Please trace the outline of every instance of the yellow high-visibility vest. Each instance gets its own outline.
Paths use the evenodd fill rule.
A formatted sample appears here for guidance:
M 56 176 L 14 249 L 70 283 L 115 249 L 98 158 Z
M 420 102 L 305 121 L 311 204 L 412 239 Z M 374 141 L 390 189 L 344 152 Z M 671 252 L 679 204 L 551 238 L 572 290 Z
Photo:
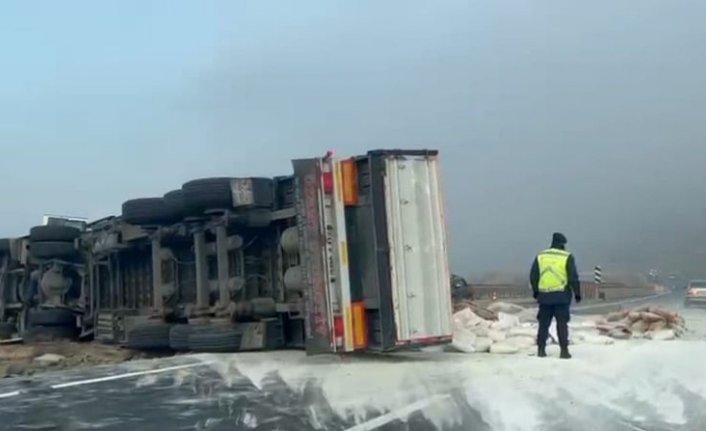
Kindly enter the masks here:
M 563 291 L 568 283 L 567 263 L 570 253 L 564 250 L 550 248 L 540 253 L 537 258 L 540 276 L 538 288 L 539 292 L 545 293 Z

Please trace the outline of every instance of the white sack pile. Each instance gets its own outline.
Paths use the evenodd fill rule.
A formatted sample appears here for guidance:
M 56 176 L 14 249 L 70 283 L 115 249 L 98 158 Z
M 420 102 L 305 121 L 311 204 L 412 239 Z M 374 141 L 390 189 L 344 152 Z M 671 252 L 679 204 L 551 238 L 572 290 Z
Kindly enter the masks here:
M 510 354 L 533 351 L 536 344 L 537 323 L 536 318 L 537 309 L 529 309 L 513 304 L 498 302 L 483 308 L 471 303 L 466 303 L 453 315 L 454 333 L 452 346 L 459 351 L 467 353 L 486 352 L 504 354 Z M 575 316 L 569 326 L 571 344 L 612 344 L 615 339 L 642 338 L 657 340 L 669 340 L 682 335 L 685 330 L 684 319 L 678 314 L 654 307 L 642 307 L 634 310 L 611 313 L 605 316 L 581 317 Z M 557 343 L 556 325 L 552 322 L 548 344 Z
M 602 319 L 597 322 L 596 327 L 601 333 L 617 339 L 642 338 L 657 340 L 670 340 L 682 336 L 686 330 L 684 318 L 677 313 L 668 311 L 654 306 L 644 306 L 635 309 L 616 312 L 608 314 Z

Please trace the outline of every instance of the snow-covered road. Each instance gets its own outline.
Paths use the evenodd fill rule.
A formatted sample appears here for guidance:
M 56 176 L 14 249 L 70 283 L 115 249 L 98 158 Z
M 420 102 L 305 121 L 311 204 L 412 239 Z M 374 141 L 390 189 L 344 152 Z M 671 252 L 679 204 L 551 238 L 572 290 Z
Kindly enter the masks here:
M 0 384 L 0 395 L 7 394 L 0 404 L 0 415 L 8 429 L 109 430 L 138 429 L 142 430 L 185 429 L 231 430 L 236 429 L 289 430 L 312 429 L 355 430 L 447 429 L 452 430 L 706 430 L 706 379 L 702 378 L 706 348 L 706 309 L 683 310 L 690 330 L 685 338 L 674 341 L 621 340 L 610 346 L 574 345 L 571 361 L 518 355 L 503 356 L 484 354 L 421 353 L 386 357 L 307 357 L 299 352 L 260 353 L 240 355 L 188 355 L 158 362 L 132 362 L 113 369 L 99 368 L 44 376 L 26 381 L 5 381 Z M 682 306 L 678 294 L 658 299 L 664 306 Z M 170 367 L 163 372 L 154 372 L 154 367 Z M 107 380 L 99 378 L 109 374 L 118 377 Z

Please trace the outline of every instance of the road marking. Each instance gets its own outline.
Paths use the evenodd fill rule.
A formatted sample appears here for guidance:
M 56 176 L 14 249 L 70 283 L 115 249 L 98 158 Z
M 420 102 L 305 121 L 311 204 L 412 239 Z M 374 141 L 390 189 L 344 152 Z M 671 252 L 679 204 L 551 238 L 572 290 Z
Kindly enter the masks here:
M 672 292 L 658 294 L 650 296 L 619 301 L 606 303 L 596 304 L 581 306 L 577 306 L 573 307 L 574 310 L 579 311 L 597 308 L 609 307 L 612 306 L 637 302 L 647 301 L 655 299 L 664 296 L 668 295 Z
M 162 373 L 184 369 L 209 365 L 213 363 L 213 361 L 208 361 L 196 363 L 162 368 L 114 375 L 97 378 L 65 383 L 58 384 L 50 386 L 53 389 L 60 389 L 77 386 L 116 380 L 147 375 L 157 374 Z
M 20 395 L 21 392 L 19 391 L 15 391 L 11 392 L 5 393 L 0 393 L 0 399 L 5 398 L 7 398 L 15 396 Z
M 346 431 L 371 431 L 398 419 L 402 419 L 407 417 L 414 412 L 429 406 L 435 403 L 445 401 L 450 398 L 447 394 L 442 396 L 435 396 L 424 400 L 418 401 L 396 410 L 387 413 L 370 420 L 347 429 Z

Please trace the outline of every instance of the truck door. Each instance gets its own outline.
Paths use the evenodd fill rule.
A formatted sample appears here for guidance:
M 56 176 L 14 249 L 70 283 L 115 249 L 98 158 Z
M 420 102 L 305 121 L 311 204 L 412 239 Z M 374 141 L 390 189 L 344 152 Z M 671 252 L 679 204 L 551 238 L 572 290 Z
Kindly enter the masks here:
M 380 151 L 370 154 L 378 181 L 372 193 L 384 195 L 384 211 L 385 217 L 384 226 L 381 216 L 377 221 L 379 230 L 386 230 L 389 255 L 389 279 L 395 327 L 395 345 L 418 344 L 429 344 L 450 339 L 452 332 L 451 321 L 452 309 L 443 198 L 437 152 L 425 151 L 394 152 Z
M 451 295 L 442 197 L 438 168 L 438 160 L 436 151 L 375 151 L 359 157 L 344 159 L 324 158 L 293 161 L 297 206 L 297 217 L 302 263 L 307 280 L 305 294 L 306 316 L 306 349 L 309 354 L 367 350 L 388 351 L 411 345 L 444 343 L 451 339 Z

